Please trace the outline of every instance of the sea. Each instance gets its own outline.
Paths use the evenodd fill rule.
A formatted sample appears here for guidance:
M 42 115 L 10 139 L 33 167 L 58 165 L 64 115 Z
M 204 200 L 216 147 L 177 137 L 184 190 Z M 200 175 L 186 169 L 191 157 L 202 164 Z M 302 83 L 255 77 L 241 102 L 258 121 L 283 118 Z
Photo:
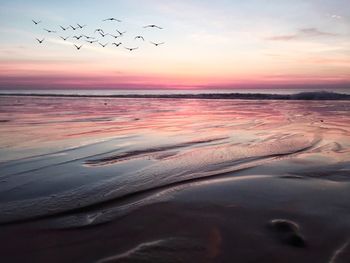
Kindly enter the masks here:
M 305 92 L 333 92 L 343 94 L 350 94 L 350 88 L 335 88 L 331 89 L 327 88 L 309 89 L 304 88 L 294 89 L 269 89 L 263 88 L 265 89 L 149 89 L 145 90 L 139 89 L 44 89 L 12 89 L 14 90 L 6 89 L 0 90 L 0 94 L 11 94 L 15 93 L 22 94 L 37 94 L 60 95 L 93 95 L 91 96 L 100 95 L 104 96 L 115 95 L 130 95 L 128 94 L 137 95 L 155 95 L 188 94 L 219 94 L 238 93 L 245 94 L 250 93 L 259 94 L 295 94 Z

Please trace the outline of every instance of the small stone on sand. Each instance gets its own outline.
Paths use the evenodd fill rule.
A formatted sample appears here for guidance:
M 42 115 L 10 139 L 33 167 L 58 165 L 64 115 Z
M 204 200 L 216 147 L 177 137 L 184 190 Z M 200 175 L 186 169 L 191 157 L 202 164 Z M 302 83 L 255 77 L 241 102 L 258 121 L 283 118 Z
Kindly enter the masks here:
M 268 225 L 271 230 L 275 233 L 276 238 L 282 242 L 282 243 L 295 247 L 300 247 L 298 248 L 304 247 L 306 246 L 306 242 L 304 237 L 301 235 L 299 225 L 296 223 L 292 221 L 284 219 L 274 219 L 270 221 Z

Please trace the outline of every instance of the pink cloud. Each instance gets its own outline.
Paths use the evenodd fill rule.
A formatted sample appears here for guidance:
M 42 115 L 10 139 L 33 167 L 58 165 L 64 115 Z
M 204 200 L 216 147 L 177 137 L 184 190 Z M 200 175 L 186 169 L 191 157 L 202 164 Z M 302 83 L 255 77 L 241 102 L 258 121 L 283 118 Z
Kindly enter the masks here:
M 293 34 L 283 35 L 274 36 L 266 38 L 267 40 L 278 41 L 285 41 L 301 39 L 313 37 L 319 37 L 323 36 L 334 37 L 338 35 L 336 34 L 320 31 L 319 29 L 315 28 L 303 28 L 299 30 L 298 31 L 298 32 Z

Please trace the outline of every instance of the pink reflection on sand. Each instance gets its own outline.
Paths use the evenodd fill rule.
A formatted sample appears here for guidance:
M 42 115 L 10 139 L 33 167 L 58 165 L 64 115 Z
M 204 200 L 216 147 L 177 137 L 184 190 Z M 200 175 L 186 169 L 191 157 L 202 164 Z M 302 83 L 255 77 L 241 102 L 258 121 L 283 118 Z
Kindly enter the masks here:
M 128 136 L 138 136 L 155 144 L 159 141 L 178 142 L 210 137 L 230 137 L 232 143 L 240 143 L 263 140 L 280 133 L 291 134 L 301 132 L 307 134 L 320 134 L 329 133 L 335 138 L 347 144 L 343 133 L 349 133 L 350 118 L 349 113 L 350 102 L 312 101 L 308 102 L 298 101 L 256 101 L 234 100 L 197 100 L 175 99 L 126 99 L 66 98 L 2 97 L 0 101 L 0 118 L 3 122 L 0 128 L 0 145 L 9 149 L 18 149 L 22 148 L 48 151 L 48 148 L 67 148 L 115 137 Z

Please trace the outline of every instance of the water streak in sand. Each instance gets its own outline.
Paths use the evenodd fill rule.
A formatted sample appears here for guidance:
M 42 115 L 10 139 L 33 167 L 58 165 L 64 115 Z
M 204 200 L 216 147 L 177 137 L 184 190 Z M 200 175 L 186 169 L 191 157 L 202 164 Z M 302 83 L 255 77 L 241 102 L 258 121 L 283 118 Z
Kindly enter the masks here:
M 346 242 L 339 248 L 335 251 L 330 260 L 329 263 L 337 263 L 344 262 L 344 263 L 350 258 L 350 254 L 348 251 L 348 255 L 347 258 L 343 259 L 342 256 L 349 247 L 350 241 L 349 239 L 347 242 Z
M 223 137 L 221 138 L 211 138 L 199 140 L 191 141 L 173 145 L 168 145 L 161 147 L 144 149 L 142 150 L 137 150 L 130 152 L 125 152 L 115 155 L 104 157 L 99 159 L 89 160 L 85 162 L 88 165 L 94 166 L 98 166 L 112 164 L 119 162 L 147 156 L 151 154 L 166 152 L 173 150 L 192 146 L 196 146 L 196 144 L 201 144 L 215 142 L 230 138 L 228 137 Z M 165 158 L 173 155 L 164 153 L 158 156 Z
M 8 222 L 55 214 L 88 206 L 133 194 L 183 181 L 207 177 L 229 172 L 236 170 L 238 165 L 243 163 L 250 162 L 271 157 L 276 157 L 291 154 L 305 150 L 313 146 L 317 141 L 307 138 L 301 135 L 295 137 L 273 142 L 265 142 L 255 145 L 244 147 L 232 145 L 216 146 L 209 146 L 191 150 L 159 161 L 145 168 L 127 173 L 123 176 L 117 176 L 104 180 L 100 180 L 92 184 L 88 184 L 74 189 L 56 194 L 54 196 L 34 198 L 30 199 L 3 203 L 0 210 L 1 211 L 0 222 Z
M 145 262 L 188 262 L 194 259 L 193 258 L 194 254 L 201 254 L 206 251 L 206 247 L 197 240 L 191 240 L 184 238 L 177 238 L 173 237 L 173 238 L 162 239 L 153 241 L 145 242 L 123 253 L 101 259 L 95 263 L 122 262 L 136 262 L 140 261 Z M 191 256 L 190 254 L 185 252 L 191 252 Z
M 115 262 L 121 259 L 130 257 L 137 253 L 143 250 L 153 246 L 159 245 L 165 242 L 164 240 L 154 240 L 156 241 L 152 241 L 144 243 L 141 244 L 132 249 L 121 254 L 116 255 L 101 259 L 95 263 L 100 263 Z

